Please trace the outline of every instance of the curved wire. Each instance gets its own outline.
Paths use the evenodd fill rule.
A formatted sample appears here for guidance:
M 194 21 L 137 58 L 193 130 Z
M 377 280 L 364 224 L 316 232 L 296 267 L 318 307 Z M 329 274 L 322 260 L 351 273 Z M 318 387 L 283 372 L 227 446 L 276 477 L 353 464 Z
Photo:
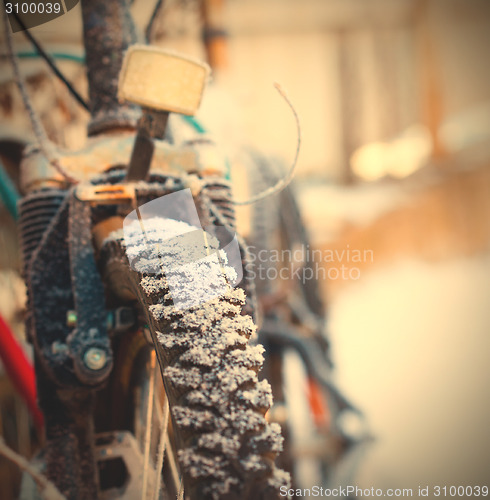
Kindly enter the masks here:
M 298 115 L 293 105 L 283 88 L 275 81 L 274 86 L 276 89 L 284 99 L 292 111 L 294 116 L 297 128 L 297 145 L 294 160 L 287 174 L 274 185 L 257 194 L 246 200 L 240 201 L 233 201 L 234 204 L 239 206 L 248 205 L 255 203 L 282 190 L 289 185 L 293 177 L 297 164 L 301 143 L 301 129 Z
M 65 496 L 61 494 L 54 484 L 43 475 L 37 468 L 32 465 L 22 456 L 7 446 L 2 436 L 0 436 L 0 455 L 16 465 L 23 471 L 30 475 L 34 481 L 38 489 L 39 494 L 43 500 L 66 500 Z
M 47 53 L 51 59 L 57 59 L 70 61 L 75 62 L 81 64 L 85 64 L 85 55 L 79 55 L 66 52 L 61 52 L 55 51 L 57 52 L 53 52 Z M 21 59 L 28 58 L 37 58 L 41 57 L 39 53 L 34 51 L 30 51 L 24 50 L 26 51 L 20 51 L 16 53 L 16 56 Z
M 156 4 L 153 11 L 149 21 L 146 27 L 145 32 L 146 39 L 149 44 L 152 41 L 153 35 L 153 29 L 155 22 L 159 15 L 163 6 L 163 0 L 157 0 Z

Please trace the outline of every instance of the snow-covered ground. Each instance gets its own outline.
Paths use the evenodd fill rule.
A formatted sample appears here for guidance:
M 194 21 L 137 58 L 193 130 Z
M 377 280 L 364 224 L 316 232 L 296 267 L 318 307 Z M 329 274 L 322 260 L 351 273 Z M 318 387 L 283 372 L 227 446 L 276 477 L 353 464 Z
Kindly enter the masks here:
M 415 492 L 419 485 L 488 485 L 490 478 L 490 394 L 490 253 L 469 258 L 430 263 L 419 260 L 406 260 L 364 273 L 361 279 L 346 286 L 333 297 L 330 306 L 330 327 L 337 378 L 340 388 L 365 411 L 376 440 L 361 464 L 356 483 L 365 488 L 413 487 Z

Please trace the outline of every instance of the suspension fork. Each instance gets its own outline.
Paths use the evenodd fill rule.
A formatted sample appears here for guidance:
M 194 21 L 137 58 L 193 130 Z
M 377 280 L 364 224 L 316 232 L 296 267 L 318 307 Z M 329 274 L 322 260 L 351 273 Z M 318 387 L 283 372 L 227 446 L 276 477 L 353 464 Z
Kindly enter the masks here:
M 128 0 L 81 0 L 84 40 L 90 103 L 91 120 L 88 126 L 88 132 L 90 136 L 116 129 L 134 129 L 140 114 L 139 107 L 129 103 L 119 103 L 117 96 L 118 79 L 124 55 L 129 46 L 137 42 L 136 29 L 130 11 Z

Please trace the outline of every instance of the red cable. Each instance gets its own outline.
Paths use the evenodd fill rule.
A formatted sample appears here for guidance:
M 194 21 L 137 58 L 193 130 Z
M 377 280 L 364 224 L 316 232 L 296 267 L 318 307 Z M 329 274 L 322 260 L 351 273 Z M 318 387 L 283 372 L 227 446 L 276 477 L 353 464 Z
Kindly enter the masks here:
M 310 409 L 313 415 L 315 423 L 319 428 L 329 428 L 330 422 L 330 417 L 329 408 L 326 399 L 318 382 L 312 377 L 308 377 L 307 393 L 309 401 Z
M 37 427 L 43 427 L 43 416 L 37 404 L 36 387 L 35 373 L 33 367 L 27 358 L 24 352 L 9 326 L 0 314 L 0 358 L 4 365 L 7 373 L 15 388 L 25 401 Z

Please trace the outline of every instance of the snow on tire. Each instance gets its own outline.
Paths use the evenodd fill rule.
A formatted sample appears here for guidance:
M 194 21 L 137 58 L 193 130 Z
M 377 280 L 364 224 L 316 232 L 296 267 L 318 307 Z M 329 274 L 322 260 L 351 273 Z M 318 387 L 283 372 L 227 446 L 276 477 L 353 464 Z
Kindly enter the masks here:
M 168 234 L 185 223 L 159 218 L 145 220 L 145 233 L 141 234 L 140 226 L 135 222 L 134 231 L 125 227 L 126 240 L 121 231 L 113 233 L 104 246 L 116 245 L 125 257 L 130 256 L 132 281 L 137 289 L 136 293 L 147 312 L 150 328 L 158 343 L 157 350 L 163 363 L 164 382 L 170 405 L 173 424 L 177 433 L 179 463 L 183 472 L 186 497 L 193 499 L 225 499 L 236 500 L 280 498 L 281 487 L 289 486 L 289 475 L 274 466 L 274 460 L 282 448 L 282 438 L 279 425 L 267 423 L 265 415 L 272 402 L 271 390 L 267 381 L 259 381 L 258 374 L 263 362 L 263 347 L 248 343 L 257 329 L 251 318 L 241 314 L 246 297 L 242 289 L 229 287 L 226 293 L 184 310 L 175 308 L 170 294 L 167 278 L 178 265 L 179 253 L 172 248 Z M 200 262 L 199 273 L 213 272 L 211 260 Z M 223 271 L 231 275 L 234 271 L 225 264 Z M 200 294 L 203 290 L 190 290 L 189 294 Z M 165 268 L 171 258 L 172 267 Z

